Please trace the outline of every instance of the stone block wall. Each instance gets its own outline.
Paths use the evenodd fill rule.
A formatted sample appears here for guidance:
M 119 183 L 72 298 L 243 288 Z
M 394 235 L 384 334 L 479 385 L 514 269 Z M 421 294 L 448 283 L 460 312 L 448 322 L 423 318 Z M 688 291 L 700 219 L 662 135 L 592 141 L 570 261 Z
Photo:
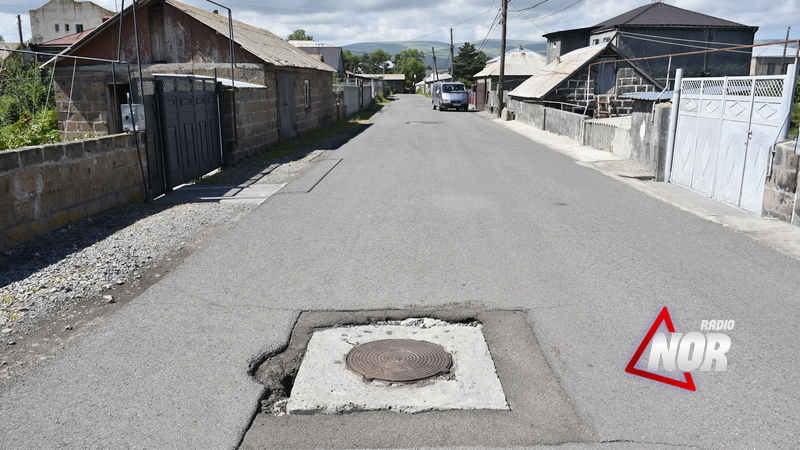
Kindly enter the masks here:
M 8 249 L 87 217 L 136 199 L 146 198 L 139 158 L 133 134 L 119 134 L 85 140 L 0 151 L 0 250 Z
M 245 158 L 263 152 L 270 146 L 278 142 L 278 113 L 275 97 L 270 94 L 269 86 L 265 88 L 246 88 L 224 89 L 223 94 L 223 104 L 226 148 L 225 149 L 225 165 L 232 165 Z M 235 121 L 233 112 L 234 104 L 236 109 Z M 234 122 L 237 126 L 234 131 Z
M 110 73 L 102 71 L 88 71 L 78 70 L 72 77 L 72 71 L 65 68 L 59 68 L 54 78 L 56 106 L 58 114 L 59 128 L 65 141 L 84 138 L 88 134 L 104 135 L 108 133 L 108 102 L 106 89 L 107 77 L 110 81 Z M 68 95 L 72 92 L 72 102 Z
M 297 132 L 301 135 L 314 129 L 333 123 L 336 119 L 336 110 L 335 97 L 333 93 L 333 87 L 332 74 L 328 72 L 314 71 L 303 71 L 296 74 L 295 85 L 297 116 Z M 308 82 L 310 89 L 310 105 L 306 104 L 305 82 Z
M 775 146 L 775 152 L 772 162 L 772 172 L 765 185 L 764 199 L 762 209 L 762 215 L 795 224 L 800 226 L 800 200 L 798 192 L 798 185 L 800 185 L 800 156 L 796 152 L 796 141 L 792 140 L 780 143 Z

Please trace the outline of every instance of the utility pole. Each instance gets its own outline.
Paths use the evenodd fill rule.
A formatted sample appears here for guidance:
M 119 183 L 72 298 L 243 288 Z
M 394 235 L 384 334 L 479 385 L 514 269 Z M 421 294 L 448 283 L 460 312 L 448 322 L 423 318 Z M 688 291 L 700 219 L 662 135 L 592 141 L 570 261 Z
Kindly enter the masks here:
M 503 100 L 504 78 L 506 44 L 507 22 L 507 14 L 508 0 L 502 0 L 502 31 L 500 57 L 500 64 L 498 85 L 497 89 L 498 93 L 498 109 L 497 114 L 499 118 L 504 107 Z
M 457 81 L 456 78 L 455 66 L 454 61 L 454 55 L 453 34 L 453 30 L 454 29 L 450 28 L 450 50 L 451 70 L 451 74 L 452 78 L 451 81 Z
M 790 25 L 787 29 L 786 40 L 785 38 L 783 54 L 782 55 L 780 68 L 781 74 L 786 74 L 786 71 L 784 69 L 786 54 L 788 46 L 788 42 L 790 37 L 790 32 L 791 28 Z
M 24 44 L 23 37 L 21 20 L 21 16 L 19 15 L 17 15 L 18 26 L 20 45 Z
M 438 71 L 436 63 L 435 49 L 432 46 L 432 53 L 434 68 L 434 79 L 437 81 L 439 81 L 438 75 Z

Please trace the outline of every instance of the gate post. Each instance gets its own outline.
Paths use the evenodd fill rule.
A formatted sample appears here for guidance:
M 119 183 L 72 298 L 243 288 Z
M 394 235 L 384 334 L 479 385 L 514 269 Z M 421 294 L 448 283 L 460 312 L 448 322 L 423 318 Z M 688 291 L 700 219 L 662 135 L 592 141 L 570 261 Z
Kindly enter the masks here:
M 676 133 L 676 128 L 680 106 L 680 98 L 683 74 L 683 70 L 680 68 L 676 69 L 675 86 L 672 99 L 672 108 L 670 112 L 670 119 L 668 129 L 668 136 L 666 152 L 666 157 L 664 178 L 664 182 L 670 182 L 674 152 Z
M 786 79 L 785 77 L 782 104 L 786 105 L 787 111 L 786 118 L 784 123 L 779 131 L 777 140 L 776 141 L 788 139 L 788 134 L 791 122 L 791 115 L 797 77 L 797 64 L 790 64 L 787 68 Z

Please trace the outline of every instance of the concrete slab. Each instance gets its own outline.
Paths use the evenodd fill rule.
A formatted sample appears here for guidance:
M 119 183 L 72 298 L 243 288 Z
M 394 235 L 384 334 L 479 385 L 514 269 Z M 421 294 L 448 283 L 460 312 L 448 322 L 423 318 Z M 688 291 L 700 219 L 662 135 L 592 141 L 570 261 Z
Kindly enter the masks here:
M 295 381 L 287 407 L 288 414 L 339 414 L 345 412 L 384 410 L 412 413 L 458 409 L 469 410 L 479 409 L 502 410 L 509 409 L 480 325 L 451 324 L 433 319 L 411 319 L 396 323 L 334 328 L 316 332 L 312 337 Z M 441 345 L 453 358 L 452 376 L 442 376 L 414 383 L 390 383 L 366 380 L 346 367 L 345 358 L 348 352 L 358 345 L 383 339 L 411 339 L 428 341 Z
M 208 202 L 219 203 L 239 203 L 260 204 L 283 188 L 287 183 L 270 184 L 264 183 L 258 183 L 245 186 L 237 185 L 183 185 L 155 200 L 155 204 L 163 204 L 204 203 Z

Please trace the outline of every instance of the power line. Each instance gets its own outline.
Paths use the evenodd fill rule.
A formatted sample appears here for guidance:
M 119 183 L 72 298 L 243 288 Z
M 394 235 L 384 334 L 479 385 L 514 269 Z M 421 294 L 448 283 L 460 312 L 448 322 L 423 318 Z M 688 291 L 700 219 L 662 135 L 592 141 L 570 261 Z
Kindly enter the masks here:
M 653 39 L 637 36 L 629 35 L 631 33 L 623 32 L 619 34 L 623 34 L 633 39 L 640 40 L 657 43 L 667 44 L 667 45 L 684 47 L 704 49 L 708 49 L 708 47 L 699 45 L 687 44 L 683 44 L 676 42 L 665 42 L 659 39 Z M 721 50 L 729 51 L 735 53 L 749 54 L 752 53 L 747 51 L 741 50 L 727 50 L 723 47 Z M 720 44 L 710 42 L 707 44 Z M 725 45 L 737 45 L 735 44 L 722 44 Z

